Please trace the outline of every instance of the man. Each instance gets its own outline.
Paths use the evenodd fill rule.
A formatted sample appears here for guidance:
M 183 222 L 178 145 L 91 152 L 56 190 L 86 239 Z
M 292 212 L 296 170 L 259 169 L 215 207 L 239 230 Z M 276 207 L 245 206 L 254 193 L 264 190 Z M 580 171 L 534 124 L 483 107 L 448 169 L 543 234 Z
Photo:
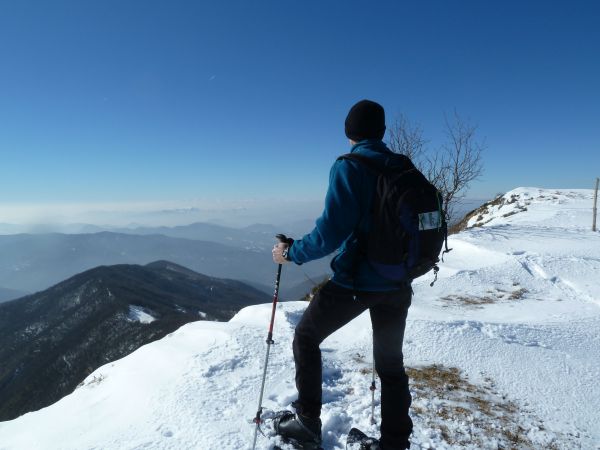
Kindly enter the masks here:
M 312 232 L 299 240 L 277 244 L 273 249 L 273 261 L 278 264 L 289 262 L 300 264 L 325 256 L 339 249 L 331 264 L 334 274 L 310 303 L 296 328 L 293 345 L 298 398 L 293 404 L 297 412 L 283 415 L 274 423 L 277 433 L 298 443 L 305 449 L 318 449 L 321 443 L 321 420 L 322 382 L 320 342 L 369 308 L 374 336 L 374 354 L 376 369 L 381 381 L 381 431 L 380 448 L 386 450 L 406 449 L 410 447 L 409 438 L 413 427 L 409 412 L 411 401 L 407 376 L 404 369 L 402 347 L 407 314 L 411 301 L 412 291 L 409 280 L 400 283 L 389 280 L 378 274 L 365 258 L 365 241 L 370 225 L 370 214 L 377 176 L 357 160 L 337 159 L 331 170 L 324 211 Z M 385 114 L 382 105 L 364 99 L 350 109 L 345 122 L 345 132 L 352 145 L 351 152 L 370 158 L 375 162 L 384 163 L 393 154 L 382 141 L 385 131 Z

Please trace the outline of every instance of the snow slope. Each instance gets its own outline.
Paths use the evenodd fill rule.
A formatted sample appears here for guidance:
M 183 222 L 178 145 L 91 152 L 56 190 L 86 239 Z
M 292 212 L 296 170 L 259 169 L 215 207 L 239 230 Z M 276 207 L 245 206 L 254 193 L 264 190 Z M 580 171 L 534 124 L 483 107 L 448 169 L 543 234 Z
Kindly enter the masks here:
M 515 448 L 600 449 L 600 289 L 597 279 L 600 272 L 600 233 L 590 232 L 592 191 L 520 188 L 506 194 L 504 206 L 488 208 L 471 228 L 449 239 L 452 252 L 446 256 L 436 284 L 430 288 L 430 274 L 415 282 L 405 341 L 405 361 L 417 377 L 429 368 L 456 367 L 462 380 L 444 381 L 438 391 L 431 380 L 422 385 L 414 378 L 414 448 L 456 449 L 461 448 Z M 125 358 L 95 370 L 74 393 L 49 407 L 0 424 L 0 449 L 246 449 L 251 443 L 253 427 L 249 422 L 256 412 L 270 305 L 246 307 L 228 323 L 200 322 L 188 324 L 161 340 L 145 346 Z M 370 423 L 371 334 L 368 316 L 363 315 L 330 337 L 322 345 L 324 360 L 324 449 L 342 449 L 350 426 L 357 426 L 374 435 L 378 428 Z M 291 343 L 294 328 L 306 305 L 293 301 L 278 307 L 264 406 L 273 409 L 287 408 L 295 398 Z M 484 403 L 501 411 L 486 422 Z M 274 442 L 260 436 L 258 448 L 271 449 Z M 468 395 L 479 395 L 478 401 L 468 402 Z M 506 436 L 518 435 L 507 445 Z M 462 410 L 463 417 L 447 413 Z

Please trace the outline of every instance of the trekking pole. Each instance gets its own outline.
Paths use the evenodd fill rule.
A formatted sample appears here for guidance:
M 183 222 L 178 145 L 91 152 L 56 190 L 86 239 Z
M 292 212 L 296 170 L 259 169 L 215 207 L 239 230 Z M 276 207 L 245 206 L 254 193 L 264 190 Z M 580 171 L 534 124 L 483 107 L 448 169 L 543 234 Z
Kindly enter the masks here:
M 376 389 L 375 374 L 375 363 L 374 340 L 374 335 L 373 337 L 373 350 L 372 373 L 372 382 L 370 388 L 372 398 L 371 413 L 371 424 L 376 424 L 375 415 L 374 417 L 375 403 L 375 393 Z
M 255 429 L 252 449 L 254 450 L 256 446 L 257 434 L 261 423 L 262 405 L 267 370 L 270 351 L 270 347 L 274 342 L 272 338 L 273 336 L 273 331 L 276 308 L 279 294 L 279 287 L 282 268 L 282 264 L 278 265 L 275 285 L 270 323 L 266 341 L 267 347 L 266 355 L 264 364 L 262 380 L 257 412 L 253 421 L 256 425 Z M 288 241 L 287 237 L 281 233 L 276 236 L 280 243 L 287 243 Z

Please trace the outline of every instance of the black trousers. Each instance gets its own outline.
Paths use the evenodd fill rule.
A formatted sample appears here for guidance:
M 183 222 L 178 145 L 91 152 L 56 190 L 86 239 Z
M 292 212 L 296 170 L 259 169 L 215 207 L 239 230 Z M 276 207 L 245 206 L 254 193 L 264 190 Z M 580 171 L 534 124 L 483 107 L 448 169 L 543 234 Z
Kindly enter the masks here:
M 350 290 L 329 281 L 313 299 L 308 306 L 295 330 L 293 347 L 296 370 L 296 384 L 299 396 L 294 405 L 299 413 L 311 417 L 320 417 L 322 402 L 322 365 L 319 345 L 328 336 L 368 309 L 370 313 L 374 336 L 374 354 L 376 370 L 381 380 L 381 444 L 384 449 L 402 449 L 409 448 L 409 439 L 413 426 L 409 413 L 411 402 L 407 375 L 404 369 L 402 347 L 407 314 L 411 302 L 412 292 L 410 286 L 400 290 L 389 292 L 359 292 Z

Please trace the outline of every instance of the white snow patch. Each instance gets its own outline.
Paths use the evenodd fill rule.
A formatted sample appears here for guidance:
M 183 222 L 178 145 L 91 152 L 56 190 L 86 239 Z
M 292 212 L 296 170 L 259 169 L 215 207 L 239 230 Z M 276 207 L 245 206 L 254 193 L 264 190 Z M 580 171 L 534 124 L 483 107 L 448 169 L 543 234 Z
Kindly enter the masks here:
M 149 310 L 140 306 L 130 305 L 129 308 L 129 312 L 127 316 L 127 320 L 134 322 L 139 322 L 145 324 L 151 323 L 157 319 L 149 313 Z

